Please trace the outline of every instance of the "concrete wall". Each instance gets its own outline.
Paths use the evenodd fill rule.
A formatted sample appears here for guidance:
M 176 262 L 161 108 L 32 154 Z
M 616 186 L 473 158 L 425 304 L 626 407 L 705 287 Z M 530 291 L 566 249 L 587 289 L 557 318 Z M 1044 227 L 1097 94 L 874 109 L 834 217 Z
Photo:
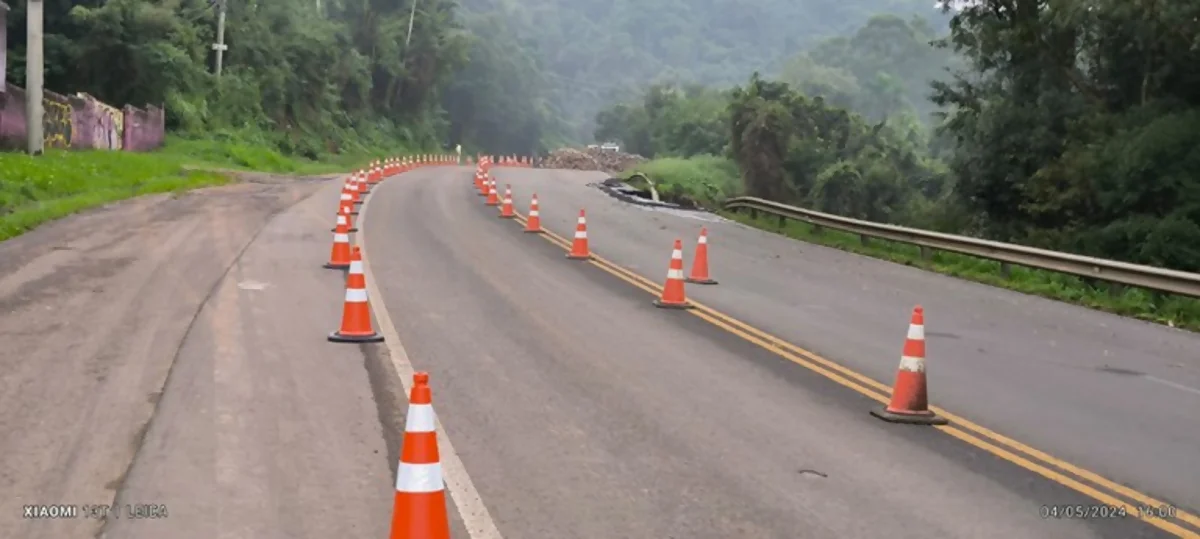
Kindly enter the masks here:
M 145 111 L 127 104 L 124 108 L 124 131 L 123 146 L 126 151 L 149 151 L 160 147 L 164 144 L 165 130 L 165 116 L 164 109 L 148 105 Z
M 23 89 L 6 83 L 4 92 L 0 94 L 0 150 L 20 150 L 25 148 L 25 136 L 26 131 L 25 122 L 25 93 Z
M 165 114 L 162 108 L 148 105 L 145 109 L 129 106 L 119 109 L 106 104 L 85 93 L 68 97 L 46 90 L 43 97 L 43 113 L 44 145 L 47 149 L 95 149 L 147 151 L 161 147 L 165 139 Z M 22 150 L 26 148 L 25 104 L 26 96 L 24 89 L 4 82 L 6 63 L 6 17 L 9 7 L 0 0 L 0 150 Z
M 99 149 L 118 150 L 123 148 L 124 130 L 124 113 L 120 110 L 103 103 L 86 93 L 79 93 L 70 97 L 73 129 L 71 144 L 71 149 Z
M 148 106 L 144 109 L 131 106 L 118 109 L 103 103 L 88 94 L 77 94 L 70 98 L 45 90 L 43 102 L 45 113 L 43 120 L 45 148 L 74 149 L 101 149 L 137 151 L 148 151 L 161 147 L 165 138 L 165 113 L 161 107 Z M 0 95 L 0 150 L 21 150 L 25 148 L 25 90 L 10 83 Z

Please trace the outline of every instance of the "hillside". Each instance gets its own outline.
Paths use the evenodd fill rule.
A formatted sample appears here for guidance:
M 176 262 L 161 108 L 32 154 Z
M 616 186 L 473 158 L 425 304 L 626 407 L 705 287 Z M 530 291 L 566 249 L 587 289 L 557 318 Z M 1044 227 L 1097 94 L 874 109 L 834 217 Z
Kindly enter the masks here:
M 906 19 L 915 14 L 928 20 L 932 28 L 944 29 L 946 18 L 927 0 L 817 0 L 748 2 L 733 0 L 616 0 L 602 3 L 580 0 L 526 0 L 517 5 L 480 0 L 464 0 L 464 9 L 475 12 L 509 10 L 514 33 L 528 39 L 556 102 L 566 116 L 573 136 L 590 140 L 593 116 L 605 105 L 632 97 L 648 82 L 676 80 L 723 86 L 741 83 L 755 70 L 773 73 L 781 69 L 788 58 L 822 40 L 851 34 L 876 14 L 896 14 Z

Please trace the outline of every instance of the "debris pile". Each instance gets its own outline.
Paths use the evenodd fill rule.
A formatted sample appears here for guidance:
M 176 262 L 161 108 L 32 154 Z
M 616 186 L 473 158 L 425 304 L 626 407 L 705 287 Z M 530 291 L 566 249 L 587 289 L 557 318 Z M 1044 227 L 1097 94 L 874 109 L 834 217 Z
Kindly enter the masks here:
M 638 155 L 598 148 L 591 148 L 584 150 L 572 148 L 561 148 L 552 152 L 541 161 L 540 168 L 553 168 L 575 170 L 590 170 L 614 173 L 619 172 L 633 165 L 646 161 L 647 159 Z

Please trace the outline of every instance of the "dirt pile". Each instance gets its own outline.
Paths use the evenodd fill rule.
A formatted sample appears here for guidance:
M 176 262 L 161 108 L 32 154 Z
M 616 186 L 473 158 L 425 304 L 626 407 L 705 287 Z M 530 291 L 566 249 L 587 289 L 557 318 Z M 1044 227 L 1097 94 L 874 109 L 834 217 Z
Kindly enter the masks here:
M 639 155 L 596 148 L 591 148 L 584 150 L 572 148 L 561 148 L 552 152 L 540 162 L 540 168 L 553 168 L 575 170 L 592 170 L 613 173 L 621 171 L 632 165 L 646 161 L 647 159 Z

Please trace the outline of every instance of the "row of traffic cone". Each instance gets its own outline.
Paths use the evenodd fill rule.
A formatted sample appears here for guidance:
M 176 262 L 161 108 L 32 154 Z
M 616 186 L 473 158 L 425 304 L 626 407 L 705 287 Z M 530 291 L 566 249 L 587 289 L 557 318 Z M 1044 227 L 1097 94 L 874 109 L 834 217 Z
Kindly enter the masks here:
M 457 159 L 452 156 L 427 154 L 401 158 L 389 158 L 373 161 L 366 167 L 348 176 L 345 181 L 339 199 L 333 242 L 329 260 L 323 267 L 347 271 L 347 276 L 341 327 L 327 337 L 330 341 L 361 343 L 382 341 L 383 337 L 373 330 L 361 252 L 357 246 L 351 246 L 350 234 L 358 231 L 353 218 L 360 213 L 357 209 L 371 192 L 372 188 L 386 178 L 424 166 L 457 164 Z
M 436 415 L 433 410 L 428 372 L 414 373 L 396 480 L 390 539 L 450 539 L 448 511 L 436 432 Z M 383 341 L 383 337 L 373 330 L 361 248 L 350 245 L 349 234 L 357 230 L 353 225 L 354 207 L 362 202 L 372 186 L 387 178 L 422 166 L 456 164 L 457 159 L 446 156 L 417 156 L 412 158 L 394 158 L 372 163 L 346 180 L 341 194 L 330 261 L 324 267 L 347 270 L 346 288 L 341 327 L 327 337 L 330 341 L 358 343 Z
M 911 318 L 908 336 L 905 343 L 890 402 L 883 408 L 871 411 L 872 415 L 889 422 L 936 425 L 946 424 L 947 420 L 929 410 L 925 363 L 924 312 L 922 306 L 915 306 Z M 681 239 L 675 239 L 665 285 L 659 298 L 653 302 L 656 307 L 675 309 L 689 309 L 695 306 L 686 299 L 685 283 L 713 285 L 718 283 L 709 275 L 707 228 L 702 226 L 698 240 L 691 275 L 685 277 Z M 588 243 L 586 212 L 580 209 L 572 245 L 567 258 L 577 260 L 590 260 L 592 256 Z M 487 205 L 498 205 L 494 179 L 488 177 L 482 162 L 474 180 L 482 195 L 487 195 Z M 541 232 L 541 228 L 537 196 L 533 194 L 525 232 Z M 513 213 L 511 187 L 506 184 L 505 195 L 501 208 L 501 217 L 511 217 Z

